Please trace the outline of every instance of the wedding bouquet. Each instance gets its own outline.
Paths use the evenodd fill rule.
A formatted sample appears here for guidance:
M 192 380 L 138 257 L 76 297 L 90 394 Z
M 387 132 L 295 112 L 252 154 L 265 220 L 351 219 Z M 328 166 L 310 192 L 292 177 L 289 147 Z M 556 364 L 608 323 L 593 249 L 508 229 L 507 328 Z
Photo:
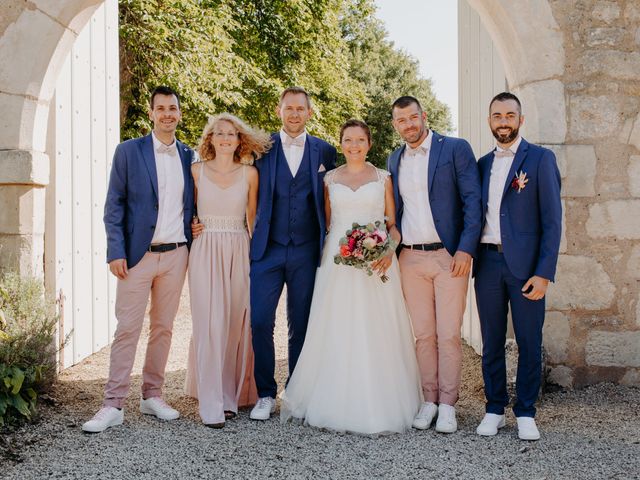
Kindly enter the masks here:
M 376 221 L 365 225 L 361 225 L 357 223 L 353 223 L 351 229 L 346 231 L 346 235 L 339 240 L 340 252 L 333 257 L 336 264 L 343 264 L 364 270 L 370 276 L 374 274 L 370 264 L 386 255 L 397 247 L 397 243 L 389 236 L 384 222 Z M 382 282 L 386 282 L 389 278 L 385 275 L 381 275 Z

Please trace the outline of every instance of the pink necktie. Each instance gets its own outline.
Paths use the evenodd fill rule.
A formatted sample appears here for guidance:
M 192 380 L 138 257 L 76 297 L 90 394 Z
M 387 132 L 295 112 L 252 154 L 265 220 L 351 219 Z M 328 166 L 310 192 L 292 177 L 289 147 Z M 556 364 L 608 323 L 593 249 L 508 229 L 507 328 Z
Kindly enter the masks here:
M 177 152 L 176 146 L 175 143 L 171 145 L 166 145 L 162 144 L 160 145 L 156 148 L 156 152 L 162 154 L 166 154 L 173 157 L 176 156 Z
M 507 149 L 508 150 L 499 151 L 501 150 L 495 150 L 494 154 L 496 158 L 514 157 L 514 153 L 511 151 Z
M 283 144 L 289 147 L 291 146 L 304 147 L 304 137 L 305 136 L 301 135 L 295 138 L 290 137 L 289 135 L 285 135 L 284 141 Z

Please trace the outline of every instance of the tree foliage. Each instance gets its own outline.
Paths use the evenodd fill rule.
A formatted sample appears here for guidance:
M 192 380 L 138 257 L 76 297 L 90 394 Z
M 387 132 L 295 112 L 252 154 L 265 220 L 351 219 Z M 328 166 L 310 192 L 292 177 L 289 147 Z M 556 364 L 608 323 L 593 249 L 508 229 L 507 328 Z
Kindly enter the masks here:
M 133 138 L 151 130 L 147 113 L 149 92 L 158 84 L 173 86 L 181 95 L 183 118 L 178 137 L 195 146 L 209 114 L 227 111 L 239 115 L 251 124 L 274 132 L 280 124 L 275 112 L 280 91 L 288 86 L 301 85 L 311 93 L 314 105 L 314 115 L 309 125 L 309 131 L 337 145 L 340 125 L 349 117 L 362 118 L 372 126 L 375 143 L 369 158 L 378 165 L 383 165 L 391 148 L 399 143 L 390 124 L 390 105 L 397 96 L 409 93 L 420 98 L 434 128 L 441 131 L 449 131 L 449 114 L 446 106 L 434 99 L 430 81 L 420 78 L 417 63 L 409 55 L 394 48 L 381 24 L 375 17 L 375 6 L 370 0 L 120 0 L 121 76 L 121 111 L 122 139 Z

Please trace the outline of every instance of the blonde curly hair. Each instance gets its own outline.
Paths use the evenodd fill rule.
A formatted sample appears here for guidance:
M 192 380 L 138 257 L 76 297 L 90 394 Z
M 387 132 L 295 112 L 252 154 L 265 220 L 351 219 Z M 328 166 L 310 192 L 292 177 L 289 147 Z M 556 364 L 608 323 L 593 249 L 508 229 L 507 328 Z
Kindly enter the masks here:
M 242 164 L 251 165 L 259 158 L 271 148 L 272 141 L 269 135 L 265 132 L 261 130 L 252 128 L 239 118 L 227 112 L 216 115 L 210 116 L 202 135 L 198 147 L 198 153 L 201 160 L 206 161 L 215 159 L 216 155 L 215 149 L 212 143 L 212 138 L 214 127 L 222 121 L 230 123 L 238 133 L 239 146 L 234 153 L 234 161 Z

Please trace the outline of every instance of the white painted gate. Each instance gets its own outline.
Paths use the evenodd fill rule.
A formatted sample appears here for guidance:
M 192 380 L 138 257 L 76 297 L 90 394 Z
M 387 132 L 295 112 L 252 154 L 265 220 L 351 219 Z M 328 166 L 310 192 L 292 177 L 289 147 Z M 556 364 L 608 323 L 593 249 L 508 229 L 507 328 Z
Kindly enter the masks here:
M 469 141 L 477 159 L 494 147 L 494 140 L 487 123 L 489 101 L 498 93 L 508 89 L 502 62 L 487 32 L 484 28 L 478 15 L 468 4 L 466 0 L 458 0 L 459 93 L 459 136 Z M 466 310 L 462 328 L 462 337 L 477 353 L 481 353 L 482 343 L 472 279 L 470 283 Z
M 115 279 L 109 274 L 106 262 L 106 237 L 102 219 L 112 155 L 119 140 L 119 67 L 118 34 L 118 0 L 107 0 L 96 12 L 79 35 L 60 73 L 50 110 L 47 138 L 47 151 L 51 164 L 50 184 L 47 189 L 45 241 L 45 284 L 49 293 L 64 300 L 64 335 L 72 334 L 60 360 L 61 366 L 68 367 L 97 351 L 109 343 L 115 328 Z

